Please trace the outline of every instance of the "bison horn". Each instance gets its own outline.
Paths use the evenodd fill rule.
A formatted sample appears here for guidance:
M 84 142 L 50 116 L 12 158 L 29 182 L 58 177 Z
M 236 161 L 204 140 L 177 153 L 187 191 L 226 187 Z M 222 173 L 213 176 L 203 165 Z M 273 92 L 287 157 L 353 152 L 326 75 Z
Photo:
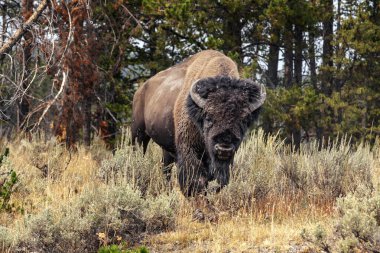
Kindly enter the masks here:
M 194 82 L 191 87 L 190 92 L 191 99 L 201 108 L 205 108 L 204 107 L 206 103 L 206 100 L 200 96 L 197 90 L 198 89 L 197 85 L 196 85 L 199 80 L 198 80 Z
M 250 104 L 249 108 L 251 112 L 255 111 L 257 109 L 261 106 L 262 106 L 264 102 L 266 99 L 266 90 L 263 84 L 261 84 L 259 90 L 260 90 L 260 94 L 258 98 L 257 97 L 255 102 Z M 255 85 L 257 85 L 256 83 Z

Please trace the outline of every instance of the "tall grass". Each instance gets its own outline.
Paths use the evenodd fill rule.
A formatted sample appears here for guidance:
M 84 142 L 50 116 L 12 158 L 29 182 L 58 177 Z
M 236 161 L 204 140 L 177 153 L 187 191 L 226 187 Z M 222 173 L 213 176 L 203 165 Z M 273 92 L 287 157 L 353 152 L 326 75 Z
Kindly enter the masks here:
M 78 147 L 76 152 L 70 151 L 53 140 L 35 137 L 30 140 L 18 139 L 8 142 L 0 140 L 2 144 L 10 147 L 10 156 L 5 164 L 0 167 L 0 173 L 11 168 L 16 171 L 20 179 L 10 201 L 23 210 L 10 213 L 0 212 L 0 242 L 4 251 L 35 252 L 95 252 L 100 246 L 124 242 L 131 246 L 136 243 L 153 234 L 177 229 L 184 216 L 190 216 L 194 210 L 191 199 L 185 199 L 180 192 L 177 184 L 175 166 L 169 183 L 161 171 L 161 148 L 151 143 L 145 156 L 140 148 L 129 146 L 129 130 L 126 130 L 119 145 L 113 152 L 109 151 L 97 140 L 91 148 Z M 311 208 L 326 207 L 331 211 L 337 199 L 356 192 L 358 188 L 365 188 L 371 191 L 377 187 L 379 171 L 379 146 L 372 147 L 363 144 L 353 148 L 347 138 L 331 141 L 326 148 L 319 150 L 316 142 L 304 143 L 297 152 L 288 146 L 277 136 L 266 135 L 259 129 L 248 136 L 235 156 L 230 183 L 218 193 L 212 192 L 213 181 L 206 198 L 217 214 L 227 213 L 230 219 L 240 213 L 255 214 L 256 219 L 263 219 L 275 213 L 284 221 L 291 215 L 300 214 L 303 210 L 307 215 Z
M 144 155 L 141 147 L 132 147 L 129 140 L 130 132 L 127 128 L 123 133 L 121 142 L 116 149 L 112 158 L 103 160 L 100 165 L 98 170 L 99 176 L 109 184 L 117 184 L 124 183 L 129 184 L 138 189 L 145 195 L 158 195 L 170 191 L 169 184 L 166 180 L 162 171 L 161 157 L 162 153 L 161 149 L 156 145 L 150 145 L 150 146 L 145 155 Z

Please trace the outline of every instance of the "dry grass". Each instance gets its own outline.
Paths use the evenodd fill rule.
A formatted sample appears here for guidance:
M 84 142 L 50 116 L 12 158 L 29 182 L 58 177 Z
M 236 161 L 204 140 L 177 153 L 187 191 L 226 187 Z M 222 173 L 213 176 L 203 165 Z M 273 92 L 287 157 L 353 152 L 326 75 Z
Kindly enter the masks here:
M 285 218 L 283 212 L 275 210 L 275 204 L 271 213 L 267 214 L 237 214 L 233 216 L 225 216 L 219 219 L 218 223 L 209 223 L 211 222 L 200 223 L 192 220 L 190 216 L 181 216 L 179 220 L 175 231 L 164 233 L 148 238 L 146 241 L 148 245 L 152 245 L 152 249 L 156 252 L 256 252 L 277 251 L 284 252 L 292 249 L 313 248 L 313 246 L 304 241 L 301 236 L 302 229 L 311 229 L 321 223 L 326 225 L 331 222 L 332 217 L 328 215 L 322 210 L 312 210 L 309 212 L 305 211 Z
M 153 252 L 307 252 L 320 251 L 322 244 L 315 239 L 304 239 L 303 231 L 315 231 L 315 227 L 323 227 L 326 234 L 333 235 L 338 214 L 335 200 L 362 188 L 379 190 L 380 166 L 380 149 L 378 143 L 372 148 L 363 144 L 353 149 L 346 139 L 330 143 L 328 148 L 318 151 L 316 143 L 309 143 L 302 146 L 300 152 L 292 152 L 275 136 L 266 136 L 259 130 L 246 139 L 236 156 L 230 184 L 217 194 L 210 191 L 206 198 L 209 205 L 198 205 L 196 200 L 184 198 L 179 191 L 174 174 L 170 183 L 166 182 L 161 170 L 161 150 L 155 145 L 150 145 L 147 155 L 143 156 L 141 150 L 133 151 L 125 137 L 113 155 L 97 140 L 89 150 L 79 146 L 77 152 L 70 152 L 53 140 L 45 141 L 43 137 L 34 137 L 31 141 L 21 138 L 8 142 L 0 139 L 0 153 L 6 146 L 10 148 L 10 156 L 2 166 L 0 172 L 14 169 L 19 176 L 19 182 L 11 200 L 15 207 L 20 207 L 12 212 L 0 212 L 0 241 L 3 251 L 35 252 L 94 252 L 100 245 L 125 242 L 130 246 L 143 243 Z M 216 219 L 202 222 L 194 221 L 192 217 L 195 209 L 202 207 L 206 214 L 211 213 Z M 207 209 L 211 204 L 212 210 Z

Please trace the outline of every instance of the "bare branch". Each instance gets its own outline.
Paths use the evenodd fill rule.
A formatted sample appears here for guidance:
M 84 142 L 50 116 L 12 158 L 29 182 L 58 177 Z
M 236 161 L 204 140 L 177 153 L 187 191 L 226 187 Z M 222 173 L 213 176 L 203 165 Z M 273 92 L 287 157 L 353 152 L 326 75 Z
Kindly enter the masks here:
M 36 126 L 37 128 L 40 124 L 45 115 L 52 105 L 58 98 L 64 89 L 64 87 L 66 83 L 67 76 L 65 72 L 63 72 L 63 77 L 61 85 L 59 90 L 55 97 L 47 103 L 47 105 L 40 117 L 37 123 L 37 124 L 34 125 L 32 131 Z
M 142 25 L 141 25 L 139 20 L 131 13 L 127 7 L 122 4 L 121 6 L 122 6 L 127 13 L 128 14 L 134 19 L 138 26 L 139 27 L 143 28 Z
M 0 55 L 6 53 L 16 44 L 18 40 L 20 40 L 23 35 L 39 17 L 48 4 L 48 0 L 42 0 L 36 10 L 32 15 L 13 35 L 0 49 Z

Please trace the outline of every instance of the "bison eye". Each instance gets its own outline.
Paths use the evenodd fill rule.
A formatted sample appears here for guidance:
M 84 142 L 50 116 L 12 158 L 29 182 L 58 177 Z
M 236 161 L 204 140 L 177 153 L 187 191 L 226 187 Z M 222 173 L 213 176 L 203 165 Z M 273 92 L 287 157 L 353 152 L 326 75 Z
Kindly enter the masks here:
M 211 117 L 207 116 L 206 116 L 204 120 L 205 124 L 205 125 L 209 126 L 212 125 L 212 121 Z
M 248 126 L 249 125 L 249 121 L 247 117 L 243 119 L 242 122 L 243 125 Z

